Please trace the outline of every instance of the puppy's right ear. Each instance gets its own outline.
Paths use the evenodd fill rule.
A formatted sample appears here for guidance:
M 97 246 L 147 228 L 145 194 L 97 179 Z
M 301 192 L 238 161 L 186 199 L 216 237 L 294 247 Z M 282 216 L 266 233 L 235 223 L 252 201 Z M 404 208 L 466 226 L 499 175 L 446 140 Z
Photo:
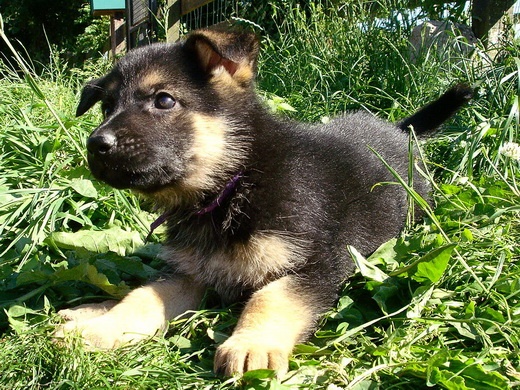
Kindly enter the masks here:
M 82 115 L 91 108 L 94 104 L 102 99 L 104 91 L 105 77 L 89 81 L 84 87 L 82 91 L 80 99 L 76 112 L 76 116 L 78 117 Z

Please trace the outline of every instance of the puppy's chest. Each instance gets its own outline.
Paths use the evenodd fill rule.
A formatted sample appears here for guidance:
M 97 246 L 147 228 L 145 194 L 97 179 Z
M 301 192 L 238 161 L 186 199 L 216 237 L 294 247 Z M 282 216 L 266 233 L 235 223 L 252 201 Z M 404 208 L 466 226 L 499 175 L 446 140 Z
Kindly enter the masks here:
M 212 250 L 205 250 L 196 246 L 176 248 L 173 241 L 163 249 L 163 259 L 177 272 L 189 275 L 199 282 L 213 288 L 226 299 L 233 300 L 237 299 L 242 291 L 254 291 L 271 281 L 290 272 L 295 271 L 305 263 L 307 255 L 306 243 L 284 234 L 271 232 L 256 232 L 247 241 L 234 243 Z

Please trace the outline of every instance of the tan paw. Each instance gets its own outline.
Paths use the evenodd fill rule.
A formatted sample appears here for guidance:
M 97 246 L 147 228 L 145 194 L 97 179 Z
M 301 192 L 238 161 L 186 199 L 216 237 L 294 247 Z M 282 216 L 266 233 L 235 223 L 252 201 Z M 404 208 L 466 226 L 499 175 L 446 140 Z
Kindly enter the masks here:
M 279 345 L 269 345 L 259 339 L 255 339 L 242 335 L 233 335 L 218 348 L 215 356 L 214 367 L 215 372 L 227 376 L 240 375 L 247 371 L 259 369 L 271 369 L 276 371 L 278 376 L 282 376 L 287 372 L 289 355 L 291 351 Z
M 94 305 L 83 305 L 73 309 L 61 311 L 60 315 L 69 320 L 57 329 L 54 336 L 58 338 L 63 338 L 68 335 L 77 335 L 81 337 L 85 345 L 93 349 L 113 349 L 125 344 L 134 343 L 162 333 L 167 329 L 167 319 L 160 307 L 148 307 L 147 311 L 143 305 L 138 306 L 134 300 L 125 300 L 119 303 L 110 302 Z
M 68 321 L 76 321 L 85 320 L 103 315 L 104 314 L 115 306 L 119 302 L 115 300 L 108 300 L 100 303 L 86 304 L 80 305 L 76 307 L 69 309 L 59 310 L 58 315 Z
M 92 349 L 112 349 L 124 345 L 138 342 L 164 332 L 165 324 L 163 321 L 148 321 L 142 318 L 131 318 L 118 316 L 117 313 L 109 312 L 97 317 L 67 322 L 57 329 L 54 337 L 62 338 L 68 335 L 79 335 L 86 346 Z
M 167 328 L 169 319 L 173 318 L 196 308 L 204 292 L 203 286 L 195 283 L 190 279 L 178 278 L 172 280 L 158 281 L 136 289 L 131 292 L 119 303 L 106 302 L 96 305 L 84 305 L 75 309 L 65 310 L 59 313 L 69 321 L 58 328 L 55 334 L 56 338 L 62 338 L 68 334 L 78 334 L 87 346 L 94 348 L 111 349 L 125 344 L 137 342 L 164 333 Z

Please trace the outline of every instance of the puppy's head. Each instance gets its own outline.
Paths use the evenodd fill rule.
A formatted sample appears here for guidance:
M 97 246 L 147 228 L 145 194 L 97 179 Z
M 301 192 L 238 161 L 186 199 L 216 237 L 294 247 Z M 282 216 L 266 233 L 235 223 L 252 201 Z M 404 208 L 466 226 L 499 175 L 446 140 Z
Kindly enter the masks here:
M 258 41 L 254 35 L 247 33 L 225 32 L 204 30 L 191 33 L 185 41 L 174 44 L 156 44 L 131 51 L 104 77 L 91 81 L 84 87 L 76 114 L 82 115 L 97 102 L 101 101 L 104 120 L 87 140 L 88 162 L 94 176 L 117 188 L 129 188 L 160 198 L 209 192 L 238 171 L 246 158 L 250 134 L 247 129 L 247 107 L 255 98 L 253 85 L 258 51 Z

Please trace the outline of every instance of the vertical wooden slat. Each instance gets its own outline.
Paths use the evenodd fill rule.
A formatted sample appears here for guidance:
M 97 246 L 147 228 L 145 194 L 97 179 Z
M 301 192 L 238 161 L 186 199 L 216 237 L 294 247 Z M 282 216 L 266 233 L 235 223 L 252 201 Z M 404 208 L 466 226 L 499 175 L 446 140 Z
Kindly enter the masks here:
M 167 4 L 168 10 L 168 26 L 167 30 L 166 37 L 167 42 L 175 42 L 179 40 L 180 36 L 180 30 L 181 8 L 181 0 L 168 0 Z

